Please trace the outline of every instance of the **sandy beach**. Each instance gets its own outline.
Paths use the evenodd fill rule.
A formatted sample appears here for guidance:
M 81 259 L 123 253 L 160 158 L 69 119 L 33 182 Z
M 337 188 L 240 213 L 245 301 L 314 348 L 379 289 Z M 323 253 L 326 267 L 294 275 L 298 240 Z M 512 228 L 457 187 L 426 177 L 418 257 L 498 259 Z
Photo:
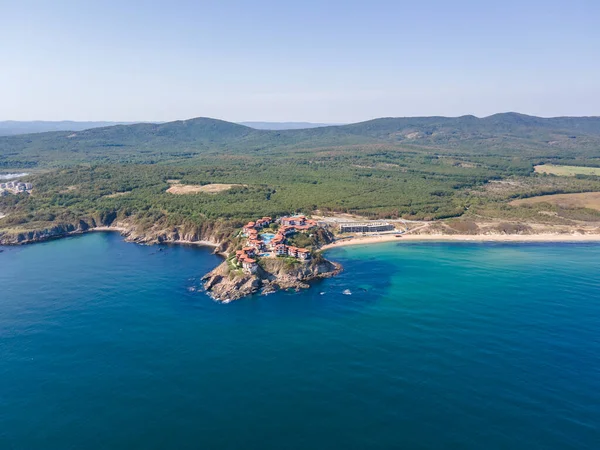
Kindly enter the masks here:
M 352 245 L 365 245 L 388 242 L 396 242 L 400 243 L 409 241 L 413 242 L 418 241 L 451 241 L 474 242 L 592 242 L 596 241 L 600 242 L 600 234 L 543 234 L 521 235 L 455 235 L 433 234 L 422 235 L 414 234 L 415 235 L 408 234 L 397 237 L 393 235 L 357 237 L 345 240 L 341 240 L 334 243 L 323 246 L 322 250 Z

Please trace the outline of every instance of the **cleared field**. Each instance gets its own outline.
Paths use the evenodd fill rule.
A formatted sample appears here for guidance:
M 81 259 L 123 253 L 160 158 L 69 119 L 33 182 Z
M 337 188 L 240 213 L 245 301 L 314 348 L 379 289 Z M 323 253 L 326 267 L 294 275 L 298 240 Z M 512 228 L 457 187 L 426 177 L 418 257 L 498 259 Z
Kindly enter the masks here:
M 534 167 L 535 172 L 540 173 L 546 173 L 561 176 L 591 175 L 600 175 L 600 168 L 595 167 L 573 166 L 565 166 L 559 165 L 546 164 L 542 165 L 538 165 Z
M 166 192 L 177 195 L 183 195 L 199 193 L 206 193 L 213 194 L 225 191 L 237 186 L 244 186 L 239 184 L 210 184 L 199 186 L 201 185 L 184 185 L 178 183 L 171 186 Z
M 547 195 L 515 200 L 509 203 L 514 206 L 529 205 L 539 203 L 547 203 L 564 208 L 586 208 L 600 210 L 600 192 L 589 192 L 587 193 L 563 194 Z

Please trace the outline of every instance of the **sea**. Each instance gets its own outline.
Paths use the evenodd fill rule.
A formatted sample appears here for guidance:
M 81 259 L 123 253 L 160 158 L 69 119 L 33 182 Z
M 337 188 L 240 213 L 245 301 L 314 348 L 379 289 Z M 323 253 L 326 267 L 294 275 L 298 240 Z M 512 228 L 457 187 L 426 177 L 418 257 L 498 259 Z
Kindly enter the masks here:
M 395 243 L 342 247 L 327 252 L 327 257 L 345 266 L 340 276 L 314 283 L 309 290 L 251 297 L 226 304 L 214 302 L 202 290 L 200 277 L 221 262 L 208 248 L 189 246 L 146 246 L 124 242 L 118 234 L 100 232 L 26 246 L 1 248 L 0 259 L 0 449 L 312 449 L 600 449 L 600 243 Z

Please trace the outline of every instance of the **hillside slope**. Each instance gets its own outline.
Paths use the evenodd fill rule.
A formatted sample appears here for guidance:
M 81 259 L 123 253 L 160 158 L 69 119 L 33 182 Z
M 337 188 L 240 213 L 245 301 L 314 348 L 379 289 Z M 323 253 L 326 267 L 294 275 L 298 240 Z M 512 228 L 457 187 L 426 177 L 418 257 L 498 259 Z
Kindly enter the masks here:
M 320 148 L 376 145 L 391 148 L 414 149 L 442 154 L 447 153 L 530 157 L 554 155 L 600 157 L 600 117 L 574 117 L 542 118 L 513 113 L 504 113 L 482 118 L 464 116 L 455 118 L 441 117 L 384 118 L 348 125 L 292 130 L 258 130 L 246 126 L 209 118 L 201 118 L 158 124 L 119 125 L 74 132 L 55 132 L 16 136 L 0 137 L 0 167 L 27 167 L 65 165 L 84 162 L 153 163 L 163 161 L 187 159 L 209 154 L 249 154 L 314 149 Z

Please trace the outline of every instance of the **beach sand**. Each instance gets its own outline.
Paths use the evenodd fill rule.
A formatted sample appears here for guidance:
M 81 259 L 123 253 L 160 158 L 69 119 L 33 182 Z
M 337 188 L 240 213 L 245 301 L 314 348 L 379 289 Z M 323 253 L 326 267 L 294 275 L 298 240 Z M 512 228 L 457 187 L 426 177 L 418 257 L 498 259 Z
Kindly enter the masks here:
M 393 235 L 359 237 L 338 241 L 334 243 L 323 246 L 322 250 L 352 245 L 364 245 L 388 242 L 397 242 L 399 243 L 409 241 L 413 242 L 417 241 L 451 241 L 474 242 L 587 242 L 600 241 L 600 234 L 543 234 L 521 235 L 468 235 L 420 234 L 406 234 L 401 237 L 397 237 Z

